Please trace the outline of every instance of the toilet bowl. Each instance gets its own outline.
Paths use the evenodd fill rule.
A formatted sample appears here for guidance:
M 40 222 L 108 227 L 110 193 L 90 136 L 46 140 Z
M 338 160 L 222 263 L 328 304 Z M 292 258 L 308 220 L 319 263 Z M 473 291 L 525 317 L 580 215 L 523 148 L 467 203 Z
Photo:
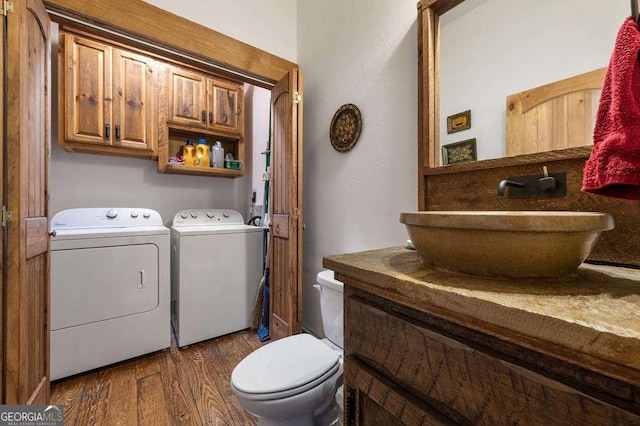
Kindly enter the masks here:
M 332 271 L 323 271 L 318 274 L 316 287 L 321 295 L 321 312 L 327 343 L 309 334 L 302 334 L 291 336 L 275 341 L 256 350 L 243 359 L 233 370 L 231 378 L 231 386 L 240 403 L 248 412 L 257 417 L 259 426 L 328 426 L 338 424 L 341 416 L 341 410 L 336 401 L 335 395 L 338 387 L 342 385 L 343 370 L 342 359 L 343 332 L 342 327 L 343 303 L 342 298 L 343 284 L 335 280 Z

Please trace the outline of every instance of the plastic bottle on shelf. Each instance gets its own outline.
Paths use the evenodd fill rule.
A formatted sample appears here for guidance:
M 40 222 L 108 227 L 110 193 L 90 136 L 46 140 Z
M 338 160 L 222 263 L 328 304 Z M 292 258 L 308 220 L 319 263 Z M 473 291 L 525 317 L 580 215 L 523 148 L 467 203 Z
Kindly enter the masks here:
M 212 148 L 213 163 L 213 167 L 218 168 L 223 168 L 224 166 L 224 150 L 220 141 L 216 141 L 216 142 Z
M 184 164 L 187 165 L 194 166 L 195 164 L 196 159 L 195 152 L 195 148 L 194 144 L 192 140 L 187 140 L 185 145 L 183 146 L 182 151 L 182 155 L 184 159 Z
M 202 167 L 210 167 L 209 151 L 209 147 L 207 144 L 205 139 L 199 139 L 198 145 L 196 147 L 196 156 L 195 165 Z

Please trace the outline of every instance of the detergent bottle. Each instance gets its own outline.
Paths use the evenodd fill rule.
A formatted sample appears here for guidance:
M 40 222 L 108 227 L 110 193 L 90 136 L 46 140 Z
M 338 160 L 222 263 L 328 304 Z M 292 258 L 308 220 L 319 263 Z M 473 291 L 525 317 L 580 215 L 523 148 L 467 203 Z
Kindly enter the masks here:
M 220 141 L 216 141 L 215 145 L 212 148 L 212 167 L 219 168 L 223 168 L 224 166 L 224 150 Z
M 205 139 L 199 139 L 198 145 L 196 145 L 196 156 L 195 165 L 202 167 L 210 167 L 209 151 L 209 147 L 207 144 Z
M 184 164 L 187 165 L 194 166 L 195 164 L 196 159 L 195 152 L 195 148 L 194 144 L 192 140 L 187 140 L 185 145 L 183 146 L 182 151 L 182 155 L 184 160 Z

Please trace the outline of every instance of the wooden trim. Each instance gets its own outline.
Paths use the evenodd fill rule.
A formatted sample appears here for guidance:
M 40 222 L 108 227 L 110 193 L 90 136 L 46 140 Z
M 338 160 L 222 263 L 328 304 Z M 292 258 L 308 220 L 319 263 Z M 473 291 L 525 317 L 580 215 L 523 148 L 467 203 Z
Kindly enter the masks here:
M 5 255 L 8 247 L 6 247 L 5 228 L 0 227 L 0 316 L 2 324 L 0 330 L 0 403 L 4 403 L 5 389 L 4 381 L 5 379 L 5 367 L 6 342 L 5 337 L 6 333 L 5 310 L 5 290 L 6 286 L 5 279 L 6 274 Z M 3 204 L 5 201 L 5 176 L 6 170 L 4 165 L 5 145 L 6 144 L 5 113 L 7 106 L 4 101 L 0 103 L 0 199 Z M 0 93 L 5 94 L 5 82 L 8 72 L 5 68 L 5 52 L 8 41 L 6 35 L 7 24 L 5 19 L 0 19 L 0 39 L 2 42 L 2 47 L 0 50 Z
M 588 158 L 591 152 L 592 146 L 583 146 L 585 147 L 569 148 L 559 150 L 529 154 L 485 160 L 474 162 L 461 162 L 434 168 L 429 167 L 425 167 L 421 170 L 424 176 L 432 176 L 450 174 L 479 170 L 484 170 L 537 163 L 559 161 L 571 159 Z
M 243 170 L 223 169 L 219 168 L 203 167 L 186 165 L 176 164 L 166 164 L 163 170 L 159 170 L 159 172 L 174 174 L 187 174 L 205 176 L 211 176 L 231 178 L 240 177 L 244 175 Z
M 422 2 L 418 2 L 418 20 L 419 22 L 417 31 L 418 63 L 418 154 L 418 210 L 426 210 L 425 192 L 426 184 L 423 170 L 428 163 L 425 156 L 425 151 L 423 142 L 424 138 L 423 134 L 425 126 L 423 121 L 424 113 L 423 109 L 425 93 L 427 89 L 424 86 L 426 81 L 428 81 L 428 76 L 426 75 L 423 56 L 424 54 L 424 38 L 423 34 L 424 30 L 422 7 Z
M 295 226 L 297 239 L 297 253 L 296 257 L 297 267 L 297 321 L 294 325 L 294 330 L 298 333 L 302 333 L 303 313 L 303 290 L 302 286 L 303 272 L 303 237 L 304 233 L 303 210 L 303 124 L 304 88 L 303 83 L 304 79 L 302 71 L 299 70 L 294 73 L 297 77 L 296 88 L 298 92 L 300 101 L 293 104 L 297 114 L 294 118 L 294 122 L 297 129 L 296 133 L 297 139 L 294 148 L 296 154 L 297 190 L 297 211 L 293 211 L 296 218 Z
M 89 2 L 82 0 L 45 0 L 48 9 L 87 21 L 92 24 L 155 44 L 162 48 L 183 52 L 204 61 L 274 83 L 284 76 L 291 68 L 298 68 L 296 64 L 181 17 L 140 0 L 96 0 Z M 64 19 L 52 15 L 53 20 L 60 23 L 67 23 Z M 182 61 L 184 57 L 173 55 Z M 95 30 L 86 29 L 90 32 L 95 32 Z M 168 56 L 165 51 L 162 56 Z

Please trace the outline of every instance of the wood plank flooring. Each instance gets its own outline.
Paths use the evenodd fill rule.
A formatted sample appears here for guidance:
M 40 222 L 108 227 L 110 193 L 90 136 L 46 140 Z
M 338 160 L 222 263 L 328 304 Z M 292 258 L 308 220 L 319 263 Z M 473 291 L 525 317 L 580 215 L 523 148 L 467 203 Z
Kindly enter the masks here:
M 169 349 L 58 381 L 52 384 L 51 404 L 64 404 L 64 426 L 79 425 L 253 425 L 257 422 L 242 408 L 235 397 L 229 383 L 232 370 L 239 361 L 261 345 L 254 331 L 246 330 L 179 349 L 174 339 Z

